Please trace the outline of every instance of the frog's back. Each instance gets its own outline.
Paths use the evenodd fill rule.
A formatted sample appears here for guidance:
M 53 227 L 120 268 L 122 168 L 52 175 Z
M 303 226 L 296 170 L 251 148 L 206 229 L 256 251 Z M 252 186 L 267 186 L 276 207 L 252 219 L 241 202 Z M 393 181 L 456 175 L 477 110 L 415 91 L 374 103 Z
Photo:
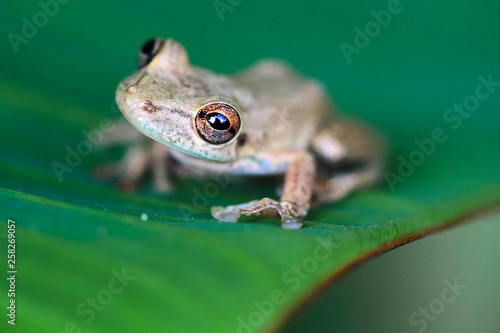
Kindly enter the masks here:
M 302 110 L 309 103 L 319 102 L 328 103 L 321 86 L 318 82 L 304 77 L 293 70 L 291 67 L 284 63 L 276 60 L 262 60 L 247 70 L 240 73 L 233 78 L 236 84 L 247 88 L 253 92 L 259 100 L 267 104 L 276 104 L 280 106 L 288 105 L 297 105 L 297 102 L 301 102 Z
M 307 78 L 297 73 L 289 66 L 281 62 L 273 60 L 263 60 L 247 70 L 238 74 L 231 78 L 235 85 L 250 91 L 261 106 L 264 106 L 280 118 L 280 123 L 286 125 L 277 129 L 274 125 L 274 139 L 276 144 L 280 141 L 295 148 L 302 148 L 310 139 L 320 124 L 331 120 L 333 113 L 333 105 L 325 94 L 321 85 L 316 81 Z M 246 109 L 246 115 L 255 124 L 260 123 L 256 118 L 262 116 L 262 111 L 257 108 Z

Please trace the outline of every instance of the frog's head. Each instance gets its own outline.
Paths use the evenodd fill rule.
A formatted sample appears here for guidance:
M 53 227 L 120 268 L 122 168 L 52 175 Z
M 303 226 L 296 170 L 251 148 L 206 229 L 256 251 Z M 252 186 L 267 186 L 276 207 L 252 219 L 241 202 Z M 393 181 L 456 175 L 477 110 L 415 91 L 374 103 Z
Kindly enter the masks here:
M 146 42 L 141 49 L 138 59 L 139 71 L 122 81 L 118 87 L 116 97 L 119 108 L 131 124 L 145 135 L 170 147 L 196 157 L 219 162 L 226 162 L 236 159 L 237 148 L 244 138 L 239 136 L 243 125 L 243 120 L 238 106 L 232 95 L 231 83 L 227 78 L 190 65 L 187 54 L 183 46 L 171 39 L 166 40 L 157 38 Z

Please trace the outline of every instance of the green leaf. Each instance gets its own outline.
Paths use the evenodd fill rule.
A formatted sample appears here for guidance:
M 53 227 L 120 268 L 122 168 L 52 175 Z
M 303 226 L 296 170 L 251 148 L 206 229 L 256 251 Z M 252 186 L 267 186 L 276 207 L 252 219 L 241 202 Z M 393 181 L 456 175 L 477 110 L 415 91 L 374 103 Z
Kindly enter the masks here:
M 242 2 L 220 16 L 210 1 L 193 4 L 121 1 L 118 7 L 96 1 L 62 3 L 43 25 L 41 3 L 11 2 L 3 4 L 4 51 L 0 79 L 0 235 L 6 235 L 8 218 L 16 223 L 16 331 L 87 332 L 247 332 L 277 328 L 310 296 L 358 262 L 499 205 L 500 199 L 498 108 L 500 97 L 499 45 L 493 31 L 498 31 L 498 4 L 439 4 L 449 17 L 428 17 L 426 4 L 405 2 L 400 13 L 347 63 L 339 43 L 354 43 L 354 26 L 363 26 L 372 19 L 369 11 L 387 9 L 387 2 L 361 1 L 357 7 L 330 3 L 315 4 L 282 2 L 278 8 L 266 2 Z M 168 196 L 153 195 L 149 185 L 135 194 L 118 193 L 111 182 L 95 180 L 92 170 L 121 156 L 122 150 L 103 151 L 99 145 L 87 144 L 86 133 L 98 131 L 104 120 L 119 118 L 112 105 L 117 82 L 133 71 L 136 51 L 144 40 L 154 35 L 173 37 L 186 45 L 193 63 L 220 72 L 233 72 L 265 57 L 285 58 L 306 74 L 321 80 L 345 112 L 363 118 L 384 132 L 392 146 L 389 169 L 400 181 L 361 191 L 340 203 L 311 210 L 303 230 L 283 231 L 276 220 L 249 218 L 238 224 L 214 222 L 209 213 L 210 206 L 237 203 L 274 195 L 274 187 L 265 179 L 222 186 L 192 180 L 178 181 L 178 191 Z M 10 299 L 1 296 L 2 328 L 12 329 L 4 316 Z M 446 111 L 467 102 L 467 110 L 452 115 Z M 27 36 L 24 25 L 35 20 L 39 26 Z M 27 40 L 13 47 L 10 32 Z M 60 182 L 53 166 L 67 166 Z M 80 159 L 68 160 L 68 152 L 81 150 Z M 9 284 L 1 283 L 0 295 L 7 295 Z M 6 238 L 0 238 L 2 251 L 7 251 Z M 0 262 L 2 272 L 7 271 L 5 256 Z M 496 83 L 484 88 L 484 79 Z M 482 98 L 474 99 L 479 85 Z M 286 25 L 289 29 L 273 36 Z

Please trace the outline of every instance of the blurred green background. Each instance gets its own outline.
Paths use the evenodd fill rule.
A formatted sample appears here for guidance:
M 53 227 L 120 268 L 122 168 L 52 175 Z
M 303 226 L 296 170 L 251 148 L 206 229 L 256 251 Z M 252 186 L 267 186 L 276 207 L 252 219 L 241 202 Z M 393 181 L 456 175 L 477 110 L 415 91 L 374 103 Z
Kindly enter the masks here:
M 193 64 L 224 73 L 231 73 L 247 67 L 259 59 L 270 57 L 284 59 L 305 74 L 322 81 L 341 110 L 364 119 L 385 133 L 391 144 L 391 171 L 397 167 L 397 155 L 407 156 L 415 147 L 414 140 L 428 138 L 433 128 L 444 127 L 449 139 L 403 183 L 397 183 L 394 195 L 402 199 L 416 199 L 424 205 L 436 205 L 475 191 L 479 192 L 500 184 L 498 144 L 500 140 L 498 128 L 500 93 L 493 94 L 454 131 L 443 120 L 444 112 L 474 93 L 480 75 L 500 80 L 500 1 L 401 1 L 397 7 L 393 1 L 316 1 L 308 2 L 274 1 L 82 1 L 72 0 L 60 5 L 56 13 L 15 47 L 11 44 L 12 32 L 23 37 L 24 16 L 30 21 L 42 8 L 38 1 L 4 2 L 0 7 L 1 29 L 0 96 L 4 108 L 14 112 L 0 112 L 0 159 L 1 163 L 0 186 L 54 199 L 63 198 L 65 188 L 91 181 L 91 169 L 105 159 L 114 160 L 121 152 L 88 157 L 69 177 L 70 181 L 52 186 L 50 161 L 62 158 L 66 145 L 75 145 L 82 137 L 81 130 L 94 127 L 103 117 L 118 117 L 113 111 L 114 93 L 118 81 L 135 70 L 135 56 L 143 41 L 153 36 L 172 37 L 185 45 Z M 440 295 L 444 279 L 463 278 L 468 289 L 426 328 L 425 332 L 496 332 L 500 323 L 489 311 L 498 308 L 498 265 L 494 260 L 500 248 L 494 237 L 499 234 L 497 218 L 482 224 L 474 224 L 409 245 L 373 261 L 346 278 L 285 329 L 292 332 L 404 332 L 417 332 L 408 322 L 408 315 Z M 395 5 L 398 13 L 391 15 L 391 21 L 347 59 L 339 46 L 342 42 L 355 45 L 356 27 L 362 28 L 375 19 L 371 11 L 379 12 Z M 62 226 L 54 210 L 54 238 L 77 228 L 73 241 L 89 241 L 86 245 L 93 246 L 87 235 L 94 226 Z M 100 205 L 112 211 L 117 206 L 98 197 L 82 199 L 73 193 L 71 202 Z M 113 234 L 110 243 L 122 244 L 122 237 L 139 237 L 126 228 Z M 34 308 L 21 314 L 43 322 L 48 314 Z M 53 265 L 80 265 L 69 255 Z M 119 316 L 128 313 L 133 316 L 133 306 L 115 309 Z M 74 308 L 75 300 L 61 294 L 59 300 Z M 30 285 L 33 293 L 51 283 L 42 280 L 38 286 Z M 52 237 L 38 243 L 30 237 L 34 247 L 50 244 Z M 34 211 L 29 229 L 39 229 Z M 49 117 L 51 121 L 51 136 L 42 125 Z M 127 244 L 129 255 L 134 256 L 134 245 Z M 44 217 L 44 226 L 50 228 L 50 217 Z M 155 286 L 163 281 L 152 280 L 147 282 Z M 134 212 L 138 207 L 132 205 L 126 208 Z M 43 150 L 43 159 L 34 154 Z M 142 295 L 139 291 L 136 298 L 139 304 Z M 36 266 L 36 255 L 29 264 Z
M 387 253 L 360 267 L 331 287 L 285 327 L 281 332 L 392 332 L 396 333 L 427 332 L 500 332 L 500 321 L 497 314 L 500 307 L 500 287 L 498 281 L 500 277 L 500 268 L 498 261 L 500 250 L 497 240 L 500 229 L 500 216 L 491 215 L 470 220 L 473 222 L 452 230 L 430 236 Z M 444 293 L 444 298 L 456 298 L 440 304 L 443 290 L 447 288 L 446 279 L 453 284 L 456 278 L 460 287 L 455 295 L 448 291 Z

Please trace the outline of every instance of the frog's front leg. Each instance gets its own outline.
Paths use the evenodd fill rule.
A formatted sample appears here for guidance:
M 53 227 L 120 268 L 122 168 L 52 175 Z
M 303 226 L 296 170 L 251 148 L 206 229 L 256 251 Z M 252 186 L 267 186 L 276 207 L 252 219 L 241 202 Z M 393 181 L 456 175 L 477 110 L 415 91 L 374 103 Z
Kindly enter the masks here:
M 106 147 L 122 144 L 128 145 L 124 156 L 119 162 L 103 166 L 97 169 L 97 176 L 100 178 L 118 178 L 117 187 L 122 190 L 129 192 L 137 189 L 142 178 L 148 170 L 152 170 L 153 182 L 153 188 L 155 192 L 164 193 L 171 191 L 172 187 L 168 175 L 169 168 L 168 157 L 168 148 L 164 145 L 148 138 L 139 132 L 129 124 L 124 122 L 119 122 L 116 126 L 116 130 L 109 136 L 105 138 L 103 145 Z
M 153 190 L 158 193 L 167 193 L 172 190 L 172 186 L 168 176 L 169 167 L 168 162 L 168 149 L 162 144 L 152 140 L 146 144 L 138 145 L 130 147 L 124 158 L 118 168 L 118 176 L 119 178 L 118 187 L 123 190 L 128 191 L 133 191 L 138 188 L 139 183 L 148 170 L 151 170 L 153 179 Z
M 173 187 L 169 177 L 169 172 L 170 168 L 169 163 L 169 156 L 168 149 L 166 146 L 159 142 L 154 141 L 151 148 L 151 157 L 150 162 L 152 170 L 153 180 L 153 188 L 155 192 L 162 193 L 167 193 L 172 191 Z
M 282 195 L 279 201 L 267 198 L 238 205 L 223 207 L 212 207 L 212 214 L 216 219 L 226 222 L 236 222 L 241 215 L 259 215 L 276 216 L 275 211 L 280 215 L 282 227 L 286 229 L 297 229 L 302 227 L 304 218 L 310 206 L 315 173 L 315 163 L 313 158 L 308 152 L 301 152 L 293 151 L 286 154 L 290 160 L 290 165 L 285 175 L 285 181 Z

